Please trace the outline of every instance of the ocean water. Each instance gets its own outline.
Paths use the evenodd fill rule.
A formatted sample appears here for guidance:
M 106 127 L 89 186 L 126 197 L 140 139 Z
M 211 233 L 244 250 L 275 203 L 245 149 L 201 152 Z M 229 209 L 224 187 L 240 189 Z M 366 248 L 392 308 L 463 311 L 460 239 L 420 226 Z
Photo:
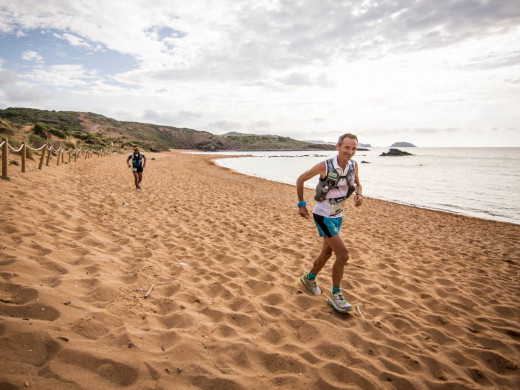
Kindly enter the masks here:
M 360 179 L 365 196 L 392 202 L 516 224 L 520 224 L 520 148 L 398 148 L 413 154 L 412 156 L 392 157 L 380 157 L 381 152 L 387 152 L 389 148 L 370 148 L 370 151 L 358 151 L 354 158 L 359 164 Z M 298 176 L 303 172 L 319 162 L 337 153 L 320 151 L 284 152 L 223 152 L 219 155 L 247 155 L 251 157 L 218 159 L 217 164 L 245 174 L 294 185 Z M 307 181 L 305 187 L 314 188 L 317 182 L 317 178 Z

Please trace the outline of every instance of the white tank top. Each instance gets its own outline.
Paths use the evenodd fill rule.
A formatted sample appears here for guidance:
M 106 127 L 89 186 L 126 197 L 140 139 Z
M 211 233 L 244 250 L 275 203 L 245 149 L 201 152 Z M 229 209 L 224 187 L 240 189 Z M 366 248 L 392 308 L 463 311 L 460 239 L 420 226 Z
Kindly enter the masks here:
M 349 187 L 346 177 L 338 181 L 338 188 L 333 188 L 328 191 L 325 200 L 317 202 L 313 211 L 313 213 L 321 216 L 333 218 L 338 218 L 342 216 L 343 210 L 343 204 L 346 199 Z M 345 176 L 349 169 L 355 169 L 355 162 L 350 159 L 345 171 L 339 166 L 337 156 L 333 160 L 333 164 L 334 168 L 340 176 Z

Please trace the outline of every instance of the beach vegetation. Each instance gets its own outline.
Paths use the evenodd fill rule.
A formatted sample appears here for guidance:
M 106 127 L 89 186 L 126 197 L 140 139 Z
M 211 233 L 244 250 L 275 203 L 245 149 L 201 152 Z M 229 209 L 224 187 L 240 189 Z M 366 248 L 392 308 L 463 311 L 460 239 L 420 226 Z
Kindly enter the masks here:
M 70 139 L 74 139 L 78 148 L 84 145 L 103 148 L 111 147 L 115 150 L 124 150 L 135 145 L 139 146 L 143 149 L 156 152 L 174 149 L 187 149 L 207 151 L 232 150 L 242 151 L 267 150 L 336 150 L 334 145 L 312 143 L 274 135 L 260 135 L 236 133 L 219 136 L 206 131 L 152 124 L 116 120 L 99 114 L 88 112 L 54 111 L 12 107 L 0 110 L 0 133 L 11 131 L 18 126 L 48 140 L 54 137 L 71 142 Z M 2 122 L 10 122 L 9 127 L 2 131 Z
M 8 137 L 7 136 L 8 140 L 10 146 L 16 149 L 20 147 L 20 146 L 23 141 L 24 140 L 19 140 L 13 137 Z
M 40 137 L 39 135 L 35 134 L 29 134 L 28 138 L 29 142 L 33 147 L 37 147 L 37 148 L 44 144 L 45 144 L 48 142 L 46 138 Z
M 35 124 L 39 122 L 54 128 L 64 130 L 81 130 L 81 123 L 79 122 L 77 113 L 70 111 L 53 111 L 25 108 L 7 108 L 2 111 L 1 117 L 13 123 L 25 125 Z
M 59 138 L 64 139 L 67 137 L 66 133 L 64 131 L 57 129 L 51 128 L 49 132 Z
M 75 149 L 77 145 L 77 141 L 75 138 L 68 136 L 64 142 L 63 143 L 64 148 L 71 149 Z
M 51 128 L 47 124 L 40 122 L 39 122 L 34 125 L 34 135 L 41 137 L 48 140 L 50 132 Z
M 0 119 L 0 134 L 7 135 L 11 135 L 15 133 L 16 127 L 11 124 L 10 122 L 3 120 Z

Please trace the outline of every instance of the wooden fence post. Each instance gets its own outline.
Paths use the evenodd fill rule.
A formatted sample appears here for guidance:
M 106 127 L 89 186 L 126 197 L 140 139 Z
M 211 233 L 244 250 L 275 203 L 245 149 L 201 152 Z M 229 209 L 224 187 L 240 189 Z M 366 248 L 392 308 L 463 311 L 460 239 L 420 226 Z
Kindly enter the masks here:
M 47 149 L 47 144 L 42 148 L 42 152 L 39 165 L 39 169 L 41 170 L 43 165 L 45 154 L 45 153 Z
M 68 162 L 70 165 L 71 159 L 71 148 L 69 148 L 68 153 Z
M 47 153 L 48 151 L 46 162 L 46 166 L 49 166 L 49 163 L 52 152 L 52 146 L 49 147 Z
M 7 171 L 8 163 L 7 165 L 8 155 L 8 138 L 3 136 L 2 141 L 3 139 L 2 152 L 2 177 L 6 178 L 7 176 Z
M 63 165 L 64 161 L 64 150 L 62 146 L 61 150 L 62 148 L 61 156 L 61 160 L 62 158 L 61 162 Z
M 26 144 L 24 141 L 22 144 L 22 165 L 21 169 L 22 173 L 25 173 L 26 171 Z
M 60 162 L 60 160 L 61 146 L 57 151 L 57 166 L 59 166 Z

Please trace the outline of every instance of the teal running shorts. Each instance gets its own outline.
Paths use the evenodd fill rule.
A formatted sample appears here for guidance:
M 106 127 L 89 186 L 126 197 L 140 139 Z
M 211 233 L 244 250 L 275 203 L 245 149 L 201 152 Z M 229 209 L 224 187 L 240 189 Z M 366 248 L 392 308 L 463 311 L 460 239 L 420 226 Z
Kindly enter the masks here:
M 313 213 L 314 221 L 318 229 L 320 237 L 331 237 L 340 234 L 341 229 L 342 225 L 342 217 L 334 218 L 326 217 L 318 215 Z

